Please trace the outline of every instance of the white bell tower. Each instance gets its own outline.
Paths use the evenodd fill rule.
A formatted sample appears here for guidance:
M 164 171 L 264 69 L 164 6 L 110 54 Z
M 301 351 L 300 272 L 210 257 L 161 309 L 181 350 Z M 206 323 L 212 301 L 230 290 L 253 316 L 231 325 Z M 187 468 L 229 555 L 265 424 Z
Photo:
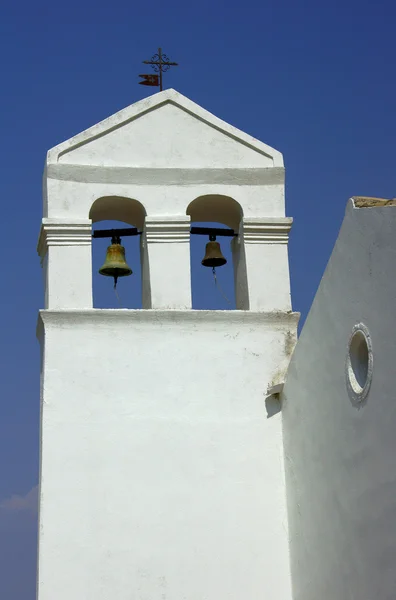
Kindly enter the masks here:
M 166 90 L 134 104 L 49 151 L 44 176 L 44 214 L 38 248 L 42 260 L 45 285 L 45 309 L 40 312 L 38 332 L 42 348 L 42 397 L 38 600 L 291 600 L 281 413 L 277 397 L 267 395 L 281 383 L 294 345 L 298 315 L 291 313 L 287 242 L 292 220 L 284 214 L 284 172 L 282 154 L 220 120 L 173 90 Z M 92 308 L 92 222 L 116 218 L 141 229 L 142 310 L 101 310 Z M 197 221 L 221 222 L 238 232 L 232 243 L 237 310 L 233 311 L 200 311 L 191 309 L 190 257 L 190 225 Z

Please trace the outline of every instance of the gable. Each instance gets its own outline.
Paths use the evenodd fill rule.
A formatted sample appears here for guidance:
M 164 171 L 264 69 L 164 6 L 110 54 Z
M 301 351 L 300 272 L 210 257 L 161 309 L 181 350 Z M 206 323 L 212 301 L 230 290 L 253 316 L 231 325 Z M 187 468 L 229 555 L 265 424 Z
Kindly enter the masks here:
M 99 166 L 110 166 L 152 168 L 266 168 L 274 166 L 282 166 L 282 157 L 278 152 L 223 122 L 173 90 L 167 90 L 129 107 L 50 151 L 48 162 L 53 163 Z

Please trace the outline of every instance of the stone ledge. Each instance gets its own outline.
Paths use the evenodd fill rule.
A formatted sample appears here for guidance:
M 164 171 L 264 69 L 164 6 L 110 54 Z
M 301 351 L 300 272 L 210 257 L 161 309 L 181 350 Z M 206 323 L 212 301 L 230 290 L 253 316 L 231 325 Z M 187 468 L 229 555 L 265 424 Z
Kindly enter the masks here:
M 396 206 L 396 198 L 391 199 L 387 199 L 372 197 L 366 197 L 356 196 L 352 198 L 355 208 L 379 207 L 388 206 Z
M 216 323 L 227 323 L 231 325 L 240 324 L 277 326 L 283 328 L 297 327 L 300 316 L 298 312 L 263 312 L 234 310 L 230 311 L 206 310 L 187 310 L 183 311 L 177 310 L 133 309 L 67 309 L 63 310 L 40 310 L 37 324 L 54 325 L 91 324 L 95 323 L 110 324 L 116 321 L 127 323 L 146 324 L 166 324 L 194 323 L 198 324 L 207 322 Z

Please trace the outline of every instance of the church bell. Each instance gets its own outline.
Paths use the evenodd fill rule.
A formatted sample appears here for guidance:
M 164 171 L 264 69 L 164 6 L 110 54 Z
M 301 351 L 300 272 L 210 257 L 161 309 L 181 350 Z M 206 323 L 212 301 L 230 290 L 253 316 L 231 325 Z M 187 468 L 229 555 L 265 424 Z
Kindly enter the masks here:
M 205 255 L 201 263 L 203 266 L 208 267 L 214 268 L 222 266 L 226 264 L 227 262 L 221 251 L 220 244 L 216 241 L 216 237 L 211 235 L 210 240 L 206 245 Z
M 114 278 L 114 287 L 116 287 L 118 278 L 131 275 L 132 271 L 126 262 L 125 253 L 125 248 L 121 245 L 121 241 L 120 237 L 116 236 L 112 238 L 112 244 L 107 248 L 106 259 L 99 271 L 101 275 L 112 277 Z

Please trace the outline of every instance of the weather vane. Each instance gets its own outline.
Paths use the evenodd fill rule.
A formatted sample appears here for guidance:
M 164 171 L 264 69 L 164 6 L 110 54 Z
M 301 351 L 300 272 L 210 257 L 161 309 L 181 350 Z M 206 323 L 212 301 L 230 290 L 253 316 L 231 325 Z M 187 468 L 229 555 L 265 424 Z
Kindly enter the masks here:
M 141 61 L 145 64 L 151 65 L 156 74 L 142 74 L 138 76 L 144 79 L 138 83 L 142 85 L 160 87 L 160 91 L 164 90 L 163 89 L 163 73 L 169 70 L 171 66 L 178 66 L 178 63 L 170 61 L 166 54 L 163 54 L 161 48 L 159 48 L 158 53 L 153 56 L 150 61 Z

